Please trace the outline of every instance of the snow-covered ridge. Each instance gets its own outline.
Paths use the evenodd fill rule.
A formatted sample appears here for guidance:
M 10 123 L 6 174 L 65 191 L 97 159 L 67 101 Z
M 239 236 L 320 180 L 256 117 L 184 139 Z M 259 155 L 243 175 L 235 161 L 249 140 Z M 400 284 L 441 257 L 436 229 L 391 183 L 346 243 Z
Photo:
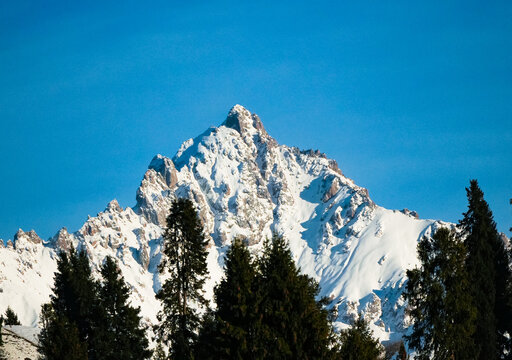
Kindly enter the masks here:
M 157 269 L 160 259 L 161 233 L 171 201 L 176 197 L 188 197 L 195 203 L 210 242 L 208 262 L 210 275 L 207 285 L 208 295 L 222 275 L 223 254 L 235 236 L 245 236 L 254 251 L 261 249 L 262 241 L 276 230 L 288 239 L 295 258 L 300 268 L 320 282 L 323 296 L 327 296 L 338 312 L 338 326 L 343 327 L 361 311 L 370 320 L 373 328 L 382 340 L 400 336 L 408 323 L 404 316 L 404 305 L 400 297 L 405 279 L 405 270 L 417 265 L 416 246 L 419 238 L 442 224 L 431 220 L 420 220 L 414 212 L 388 210 L 374 204 L 367 191 L 342 174 L 336 162 L 317 151 L 305 151 L 279 144 L 267 133 L 259 117 L 236 104 L 220 126 L 208 129 L 198 137 L 185 141 L 172 159 L 162 155 L 156 155 L 151 162 L 137 191 L 135 207 L 124 209 L 114 200 L 95 217 L 90 217 L 78 231 L 70 233 L 64 228 L 45 243 L 35 233 L 19 231 L 0 253 L 0 312 L 9 305 L 18 313 L 24 325 L 37 324 L 40 305 L 48 300 L 56 267 L 56 251 L 71 246 L 87 249 L 96 277 L 105 255 L 117 257 L 126 281 L 132 286 L 132 303 L 140 305 L 146 321 L 154 323 L 159 306 L 154 296 L 161 284 Z

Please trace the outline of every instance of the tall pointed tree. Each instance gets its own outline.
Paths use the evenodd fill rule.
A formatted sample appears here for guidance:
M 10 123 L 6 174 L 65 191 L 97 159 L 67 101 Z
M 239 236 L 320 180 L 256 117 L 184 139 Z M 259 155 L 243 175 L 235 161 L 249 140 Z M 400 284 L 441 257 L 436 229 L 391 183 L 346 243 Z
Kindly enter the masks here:
M 68 298 L 71 311 L 68 316 L 70 321 L 76 323 L 78 329 L 80 340 L 88 343 L 88 355 L 89 359 L 105 359 L 102 355 L 102 350 L 105 346 L 102 332 L 104 321 L 104 312 L 101 306 L 98 295 L 99 285 L 93 278 L 89 259 L 86 251 L 83 249 L 77 252 L 70 252 L 71 278 L 71 291 L 72 297 Z
M 16 313 L 8 306 L 5 313 L 5 325 L 21 325 L 21 324 Z
M 226 255 L 224 268 L 225 276 L 215 289 L 216 310 L 204 321 L 198 346 L 198 358 L 205 359 L 263 359 L 261 336 L 261 319 L 258 311 L 260 303 L 259 291 L 256 285 L 256 271 L 249 251 L 241 239 L 235 239 Z
M 156 296 L 162 303 L 162 309 L 157 316 L 161 324 L 155 329 L 158 341 L 171 345 L 169 358 L 182 359 L 193 359 L 193 345 L 197 336 L 197 331 L 200 321 L 197 307 L 206 306 L 207 302 L 204 296 L 203 286 L 207 275 L 207 266 L 206 262 L 207 254 L 206 246 L 207 242 L 202 230 L 202 226 L 192 202 L 187 199 L 177 199 L 172 202 L 169 216 L 167 218 L 167 225 L 163 237 L 163 257 L 159 267 L 160 273 L 167 278 Z
M 492 213 L 476 180 L 470 180 L 470 187 L 466 189 L 468 201 L 468 210 L 463 214 L 463 218 L 459 223 L 460 232 L 468 250 L 468 255 L 466 263 L 471 285 L 471 290 L 477 310 L 476 329 L 474 336 L 480 355 L 479 359 L 485 360 L 499 359 L 506 353 L 511 351 L 507 333 L 512 336 L 512 312 L 510 301 L 511 272 L 509 266 L 509 258 L 503 242 L 498 234 Z
M 297 269 L 290 250 L 284 238 L 275 234 L 271 241 L 266 241 L 264 251 L 260 263 L 259 285 L 262 290 L 261 312 L 265 331 L 266 353 L 266 358 L 279 359 L 324 359 L 331 355 L 330 347 L 332 338 L 331 326 L 328 316 L 328 312 L 324 308 L 324 303 L 315 299 L 319 293 L 319 287 L 317 282 L 306 275 L 301 275 Z
M 141 325 L 140 308 L 135 308 L 129 305 L 129 300 L 130 291 L 123 278 L 113 258 L 107 256 L 101 268 L 101 272 L 103 279 L 99 291 L 99 295 L 101 306 L 104 312 L 105 319 L 102 328 L 104 329 L 102 336 L 104 337 L 102 342 L 106 345 L 102 350 L 102 357 L 113 360 L 146 359 L 151 356 L 151 351 L 148 350 L 148 341 L 146 335 L 146 328 Z
M 66 316 L 55 312 L 51 304 L 44 304 L 41 313 L 41 323 L 42 329 L 39 338 L 39 345 L 38 350 L 41 355 L 41 359 L 46 360 L 87 360 L 87 343 L 80 341 L 79 337 L 78 330 L 75 324 L 70 322 Z
M 475 348 L 472 336 L 475 330 L 475 319 L 476 313 L 469 290 L 470 286 L 465 265 L 466 249 L 462 241 L 455 236 L 454 232 L 442 227 L 435 232 L 432 238 L 424 236 L 418 245 L 418 257 L 421 263 L 419 268 L 407 271 L 408 280 L 404 296 L 409 304 L 411 317 L 414 319 L 413 332 L 408 338 L 410 347 L 415 348 L 418 354 L 417 358 L 423 360 L 432 359 L 452 359 L 456 360 L 475 359 Z
M 61 341 L 51 336 L 58 334 L 53 329 L 63 330 L 76 328 L 78 332 L 78 338 L 81 343 L 87 344 L 87 355 L 90 360 L 102 359 L 101 349 L 103 348 L 101 332 L 104 317 L 98 298 L 98 284 L 92 277 L 89 260 L 84 250 L 77 252 L 72 248 L 69 253 L 61 251 L 57 263 L 57 273 L 55 274 L 53 292 L 50 303 L 53 314 L 43 324 L 43 334 L 46 330 L 47 341 L 51 343 Z M 43 352 L 44 357 L 50 355 Z
M 341 360 L 378 360 L 383 352 L 383 349 L 378 340 L 374 338 L 368 324 L 361 315 L 359 317 L 349 329 L 343 330 L 339 333 L 340 348 L 338 351 L 338 355 Z

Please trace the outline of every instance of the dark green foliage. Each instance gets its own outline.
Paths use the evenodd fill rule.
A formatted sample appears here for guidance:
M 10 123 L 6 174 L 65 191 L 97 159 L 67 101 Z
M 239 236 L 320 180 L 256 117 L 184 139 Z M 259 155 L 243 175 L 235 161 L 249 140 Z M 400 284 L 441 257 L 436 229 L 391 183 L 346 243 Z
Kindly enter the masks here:
M 323 306 L 323 302 L 317 302 L 315 298 L 319 292 L 319 287 L 316 281 L 308 276 L 299 274 L 286 241 L 280 236 L 274 235 L 271 242 L 266 241 L 262 258 L 260 260 L 260 272 L 258 279 L 263 299 L 260 308 L 264 328 L 265 358 L 280 359 L 324 359 L 331 355 L 330 346 L 332 339 L 332 328 L 328 318 L 328 313 Z
M 323 301 L 315 301 L 320 289 L 313 279 L 299 273 L 286 242 L 282 237 L 274 235 L 271 241 L 265 241 L 263 255 L 255 265 L 247 248 L 238 238 L 226 254 L 225 265 L 225 277 L 215 289 L 216 310 L 208 312 L 204 317 L 197 346 L 197 357 L 203 359 L 334 359 L 335 355 L 333 330 Z
M 1 329 L 2 331 L 3 321 L 4 321 L 3 317 L 0 317 L 0 346 L 4 345 L 3 344 L 2 334 Z
M 193 305 L 202 306 L 208 305 L 203 294 L 203 287 L 207 273 L 207 267 L 206 263 L 207 253 L 206 247 L 207 242 L 202 231 L 202 226 L 192 202 L 187 199 L 177 199 L 173 201 L 167 221 L 167 227 L 164 233 L 163 251 L 164 256 L 159 266 L 160 273 L 170 275 L 156 296 L 162 303 L 164 309 L 157 315 L 161 325 L 155 328 L 158 341 L 170 345 L 170 358 L 185 359 L 193 359 L 193 345 L 197 337 L 196 332 L 200 322 L 200 318 L 196 309 Z
M 220 346 L 223 340 L 218 325 L 220 321 L 213 310 L 209 309 L 203 317 L 201 323 L 194 352 L 195 358 L 207 360 L 220 358 L 218 354 L 226 354 L 225 349 Z M 229 357 L 225 358 L 229 360 Z
M 61 340 L 51 337 L 58 333 L 54 329 L 61 330 L 77 327 L 78 332 L 78 338 L 81 343 L 87 344 L 88 359 L 102 359 L 102 350 L 106 345 L 102 343 L 102 326 L 104 322 L 104 313 L 101 308 L 98 296 L 98 284 L 93 280 L 87 254 L 83 251 L 77 252 L 72 248 L 69 253 L 60 252 L 57 262 L 57 271 L 55 275 L 53 293 L 50 304 L 54 315 L 47 317 L 47 321 L 43 322 L 43 333 L 46 331 L 47 341 L 57 343 Z M 43 352 L 49 349 L 43 347 L 41 352 L 43 356 L 49 356 L 52 354 Z M 48 326 L 47 330 L 44 326 Z
M 101 284 L 93 280 L 89 261 L 85 251 L 77 252 L 72 248 L 69 253 L 61 252 L 57 261 L 57 271 L 55 275 L 53 293 L 50 304 L 43 304 L 41 315 L 40 353 L 43 359 L 80 359 L 85 358 L 90 360 L 103 359 L 146 359 L 151 356 L 145 332 L 145 328 L 140 326 L 139 310 L 128 305 L 129 290 L 112 258 L 107 257 L 101 271 L 104 280 Z
M 339 347 L 338 355 L 340 360 L 377 360 L 383 351 L 383 350 L 378 340 L 373 338 L 372 333 L 368 326 L 360 314 L 360 316 L 350 328 L 342 331 L 339 335 L 339 340 L 341 344 Z
M 475 347 L 472 339 L 475 329 L 475 310 L 469 291 L 470 287 L 465 266 L 466 249 L 462 241 L 456 238 L 454 232 L 442 227 L 431 238 L 425 237 L 418 243 L 418 257 L 421 263 L 420 268 L 407 271 L 408 282 L 404 294 L 405 299 L 409 302 L 411 317 L 415 320 L 412 334 L 408 337 L 409 345 L 417 350 L 419 359 L 428 359 L 432 357 L 436 359 L 475 359 Z
M 474 336 L 480 355 L 479 359 L 491 360 L 501 358 L 506 350 L 510 352 L 510 345 L 506 339 L 505 332 L 511 333 L 512 315 L 510 300 L 511 272 L 509 266 L 509 256 L 499 235 L 490 209 L 476 180 L 471 180 L 470 187 L 466 189 L 468 201 L 468 210 L 463 214 L 463 218 L 459 223 L 462 237 L 465 237 L 465 242 L 468 252 L 466 264 L 470 279 L 471 291 L 477 310 L 476 332 Z
M 72 248 L 69 255 L 61 251 L 58 263 L 58 272 L 55 277 L 54 293 L 51 297 L 51 302 L 54 309 L 57 314 L 66 316 L 70 322 L 76 324 L 79 332 L 79 336 L 82 341 L 88 342 L 94 337 L 95 323 L 99 310 L 98 285 L 93 279 L 88 258 L 85 251 L 77 252 Z
M 261 329 L 261 320 L 258 311 L 260 299 L 256 286 L 256 272 L 249 251 L 240 239 L 236 239 L 226 254 L 225 263 L 225 277 L 215 289 L 215 299 L 217 306 L 216 311 L 205 316 L 200 336 L 198 358 L 205 359 L 253 359 L 262 358 Z
M 397 360 L 407 360 L 408 358 L 407 352 L 406 351 L 405 346 L 403 342 L 400 342 L 400 346 L 398 354 L 398 356 Z
M 87 360 L 87 346 L 85 342 L 80 341 L 77 326 L 68 320 L 66 316 L 60 315 L 55 312 L 51 304 L 44 304 L 41 313 L 41 321 L 42 329 L 39 338 L 39 351 L 42 356 L 41 358 L 47 360 Z
M 6 310 L 4 319 L 5 323 L 5 325 L 21 325 L 21 324 L 15 312 L 8 306 Z
M 101 273 L 103 278 L 99 291 L 99 295 L 101 308 L 104 312 L 104 320 L 102 324 L 102 344 L 104 344 L 101 354 L 103 358 L 113 360 L 146 359 L 151 356 L 151 351 L 148 350 L 148 341 L 146 337 L 146 329 L 140 325 L 141 318 L 139 315 L 140 309 L 131 307 L 128 302 L 130 292 L 114 260 L 110 257 L 106 257 L 105 261 L 101 269 Z

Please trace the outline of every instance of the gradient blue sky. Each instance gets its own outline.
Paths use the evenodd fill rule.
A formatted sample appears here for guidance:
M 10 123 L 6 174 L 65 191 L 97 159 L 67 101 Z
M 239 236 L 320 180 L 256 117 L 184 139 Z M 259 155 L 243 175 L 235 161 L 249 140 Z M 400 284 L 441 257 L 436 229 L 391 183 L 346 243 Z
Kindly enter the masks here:
M 239 103 L 259 114 L 270 134 L 280 143 L 319 150 L 337 160 L 343 172 L 368 190 L 375 203 L 393 209 L 409 208 L 418 211 L 421 217 L 457 221 L 466 207 L 465 187 L 471 178 L 477 178 L 493 211 L 500 230 L 507 232 L 512 223 L 512 138 L 512 1 L 430 1 L 274 2 L 118 2 L 28 2 L 18 1 L 0 2 L 0 190 L 0 238 L 11 239 L 18 228 L 34 229 L 45 239 L 64 226 L 75 232 L 90 215 L 103 210 L 109 200 L 117 198 L 123 207 L 135 204 L 135 191 L 152 157 L 158 152 L 171 157 L 183 141 L 221 123 L 232 105 Z

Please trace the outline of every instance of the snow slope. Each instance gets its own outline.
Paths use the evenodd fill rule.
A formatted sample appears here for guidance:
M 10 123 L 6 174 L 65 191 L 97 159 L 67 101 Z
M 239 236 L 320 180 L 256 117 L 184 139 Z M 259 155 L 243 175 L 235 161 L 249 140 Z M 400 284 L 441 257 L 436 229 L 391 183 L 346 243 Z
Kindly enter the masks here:
M 195 204 L 210 242 L 208 262 L 210 277 L 207 283 L 207 293 L 211 297 L 213 285 L 222 277 L 223 255 L 234 237 L 244 235 L 255 252 L 261 249 L 262 241 L 276 231 L 288 239 L 295 258 L 300 268 L 320 282 L 323 296 L 327 296 L 338 312 L 337 325 L 344 328 L 360 311 L 369 319 L 376 334 L 383 340 L 400 337 L 408 325 L 400 295 L 405 281 L 405 270 L 417 265 L 416 246 L 419 238 L 443 223 L 418 219 L 415 212 L 390 210 L 377 206 L 370 198 L 367 190 L 358 186 L 341 172 L 336 162 L 317 151 L 305 151 L 279 144 L 267 133 L 259 117 L 236 104 L 221 125 L 207 130 L 196 138 L 185 141 L 172 159 L 161 155 L 153 158 L 137 191 L 135 207 L 122 209 L 115 199 L 95 217 L 90 217 L 78 231 L 69 234 L 63 227 L 51 240 L 43 241 L 33 232 L 18 231 L 13 242 L 0 250 L 0 312 L 10 305 L 19 315 L 23 324 L 37 324 L 40 305 L 48 300 L 55 270 L 56 251 L 73 246 L 87 249 L 96 277 L 105 255 L 116 256 L 126 280 L 132 288 L 132 303 L 140 306 L 147 322 L 155 322 L 159 305 L 154 296 L 161 282 L 157 269 L 160 257 L 162 227 L 172 199 L 176 197 L 189 197 Z
M 1 330 L 4 343 L 0 348 L 0 359 L 15 360 L 38 359 L 39 355 L 37 351 L 37 340 L 39 329 L 33 327 L 21 326 L 4 326 Z

